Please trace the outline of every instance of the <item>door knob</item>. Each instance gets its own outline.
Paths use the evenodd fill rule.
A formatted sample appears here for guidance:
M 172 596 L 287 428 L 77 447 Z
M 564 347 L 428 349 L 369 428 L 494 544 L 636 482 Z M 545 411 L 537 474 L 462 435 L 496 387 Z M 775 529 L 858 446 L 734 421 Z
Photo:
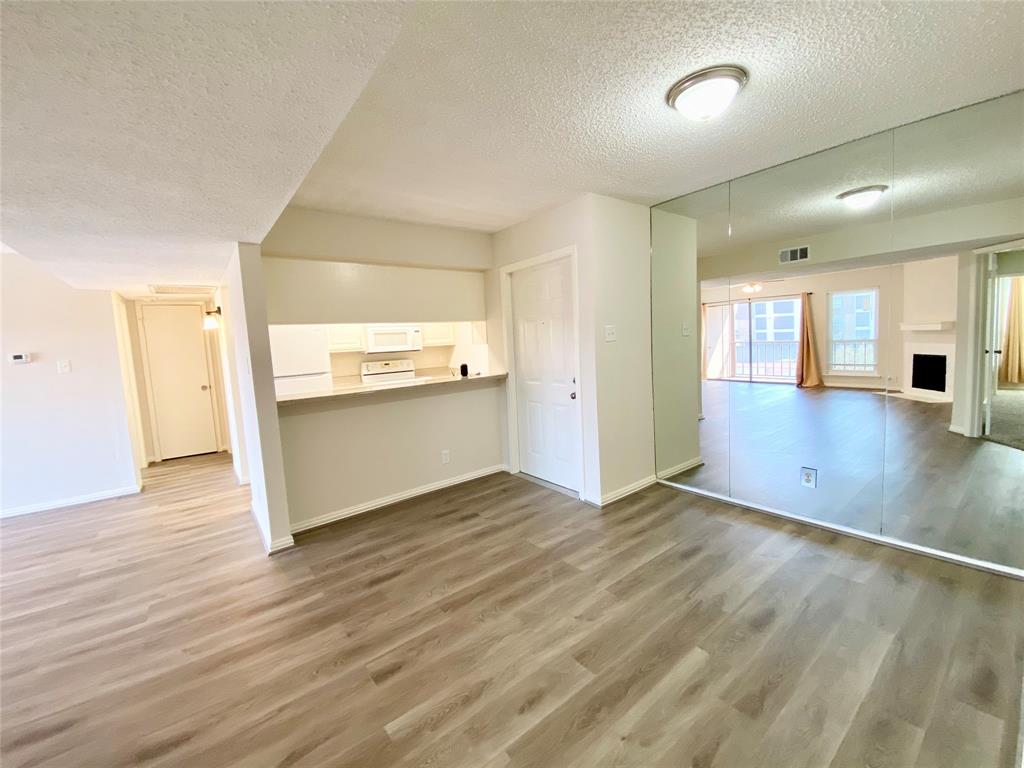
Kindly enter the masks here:
M 201 386 L 201 390 L 203 391 L 207 391 L 209 388 L 209 386 L 204 384 L 204 385 Z
M 577 396 L 575 391 L 570 394 L 570 399 L 575 400 Z

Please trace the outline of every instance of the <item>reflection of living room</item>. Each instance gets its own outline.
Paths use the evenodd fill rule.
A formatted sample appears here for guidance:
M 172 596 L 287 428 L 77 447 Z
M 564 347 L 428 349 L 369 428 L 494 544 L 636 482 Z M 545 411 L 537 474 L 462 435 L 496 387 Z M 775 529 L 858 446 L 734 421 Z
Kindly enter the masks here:
M 666 202 L 652 212 L 652 293 L 657 461 L 659 476 L 688 490 L 729 497 L 750 506 L 986 562 L 1024 574 L 1024 391 L 1011 372 L 1022 381 L 1020 288 L 1011 300 L 1011 277 L 1024 274 L 1024 168 L 1006 159 L 1024 157 L 1024 93 L 1014 94 L 884 132 Z M 672 332 L 693 317 L 702 333 L 692 343 Z M 689 258 L 694 258 L 697 291 L 686 280 Z M 687 428 L 690 417 L 700 422 L 696 436 Z

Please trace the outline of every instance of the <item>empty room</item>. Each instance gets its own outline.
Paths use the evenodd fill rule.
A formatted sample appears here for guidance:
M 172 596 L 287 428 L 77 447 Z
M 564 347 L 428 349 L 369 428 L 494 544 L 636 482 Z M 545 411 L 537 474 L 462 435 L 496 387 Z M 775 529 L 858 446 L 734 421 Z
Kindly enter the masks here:
M 1021 768 L 1024 673 L 1024 4 L 1011 2 L 663 3 L 629 2 L 0 2 L 0 763 L 7 766 L 590 768 Z

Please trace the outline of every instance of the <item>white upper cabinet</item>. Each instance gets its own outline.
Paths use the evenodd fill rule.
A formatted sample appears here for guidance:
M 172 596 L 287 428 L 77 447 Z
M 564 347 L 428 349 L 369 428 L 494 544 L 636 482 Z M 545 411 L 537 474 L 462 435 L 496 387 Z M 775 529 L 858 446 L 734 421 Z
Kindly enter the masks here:
M 328 347 L 329 336 L 327 327 L 323 325 L 272 325 L 268 327 L 274 377 L 307 375 L 327 373 L 331 371 L 330 355 Z
M 456 341 L 456 323 L 422 323 L 423 347 L 429 347 L 454 346 Z
M 364 352 L 366 347 L 365 342 L 364 326 L 360 324 L 331 324 L 328 331 L 330 352 Z

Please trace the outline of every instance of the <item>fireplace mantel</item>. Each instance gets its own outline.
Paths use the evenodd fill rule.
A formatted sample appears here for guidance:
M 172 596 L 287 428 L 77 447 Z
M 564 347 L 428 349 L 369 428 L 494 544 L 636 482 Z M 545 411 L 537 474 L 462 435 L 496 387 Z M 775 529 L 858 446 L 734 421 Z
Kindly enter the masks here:
M 948 332 L 953 330 L 955 326 L 955 321 L 940 321 L 936 322 L 913 323 L 903 322 L 900 323 L 900 330 L 906 332 Z

